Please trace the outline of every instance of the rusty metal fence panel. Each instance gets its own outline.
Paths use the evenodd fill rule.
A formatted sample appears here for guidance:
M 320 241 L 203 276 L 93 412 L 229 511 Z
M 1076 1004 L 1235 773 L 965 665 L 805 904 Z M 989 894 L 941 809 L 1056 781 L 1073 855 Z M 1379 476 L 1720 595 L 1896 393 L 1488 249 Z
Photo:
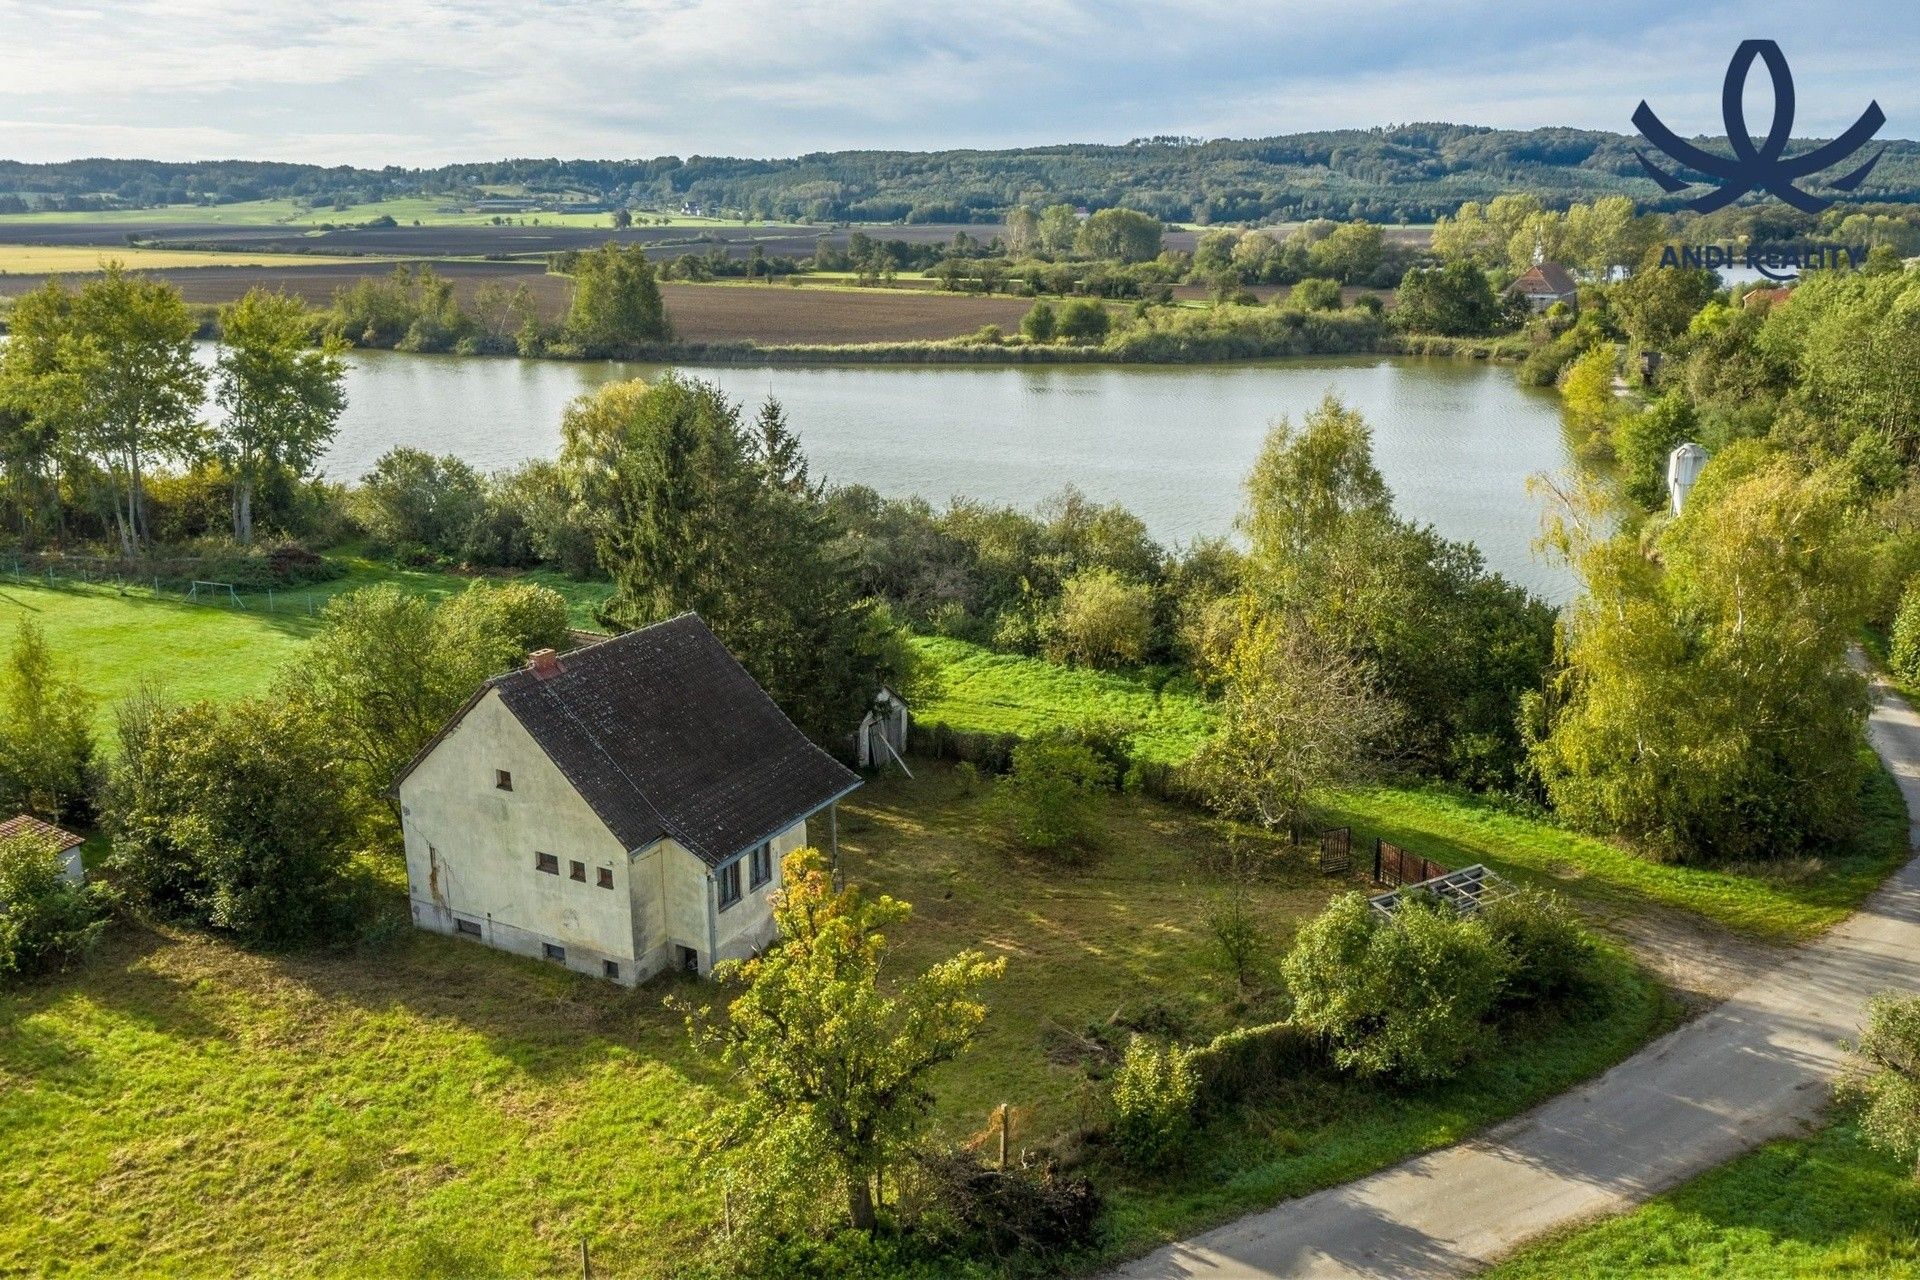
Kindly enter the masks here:
M 1386 841 L 1377 839 L 1374 863 L 1374 878 L 1376 883 L 1396 887 L 1408 884 L 1415 884 L 1447 874 L 1448 868 Z
M 1321 833 L 1319 867 L 1322 874 L 1330 875 L 1344 873 L 1351 868 L 1351 830 L 1348 826 L 1325 830 Z

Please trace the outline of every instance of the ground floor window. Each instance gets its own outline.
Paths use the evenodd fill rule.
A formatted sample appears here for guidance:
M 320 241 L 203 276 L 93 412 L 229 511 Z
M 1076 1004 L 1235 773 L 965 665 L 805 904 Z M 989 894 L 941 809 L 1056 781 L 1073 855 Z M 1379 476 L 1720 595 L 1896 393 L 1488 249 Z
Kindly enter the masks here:
M 564 947 L 546 942 L 543 946 L 544 957 L 548 960 L 565 963 L 566 951 Z
M 750 882 L 752 887 L 757 889 L 769 881 L 771 877 L 771 845 L 768 841 L 754 849 L 750 855 Z
M 457 931 L 462 934 L 478 938 L 482 936 L 482 927 L 477 921 L 458 919 L 456 923 Z
M 719 907 L 725 909 L 737 903 L 742 895 L 741 885 L 740 862 L 736 860 L 721 868 L 718 873 L 719 889 Z
M 612 960 L 603 960 L 603 967 L 604 976 L 610 979 L 618 980 L 620 977 L 620 971 L 619 964 Z

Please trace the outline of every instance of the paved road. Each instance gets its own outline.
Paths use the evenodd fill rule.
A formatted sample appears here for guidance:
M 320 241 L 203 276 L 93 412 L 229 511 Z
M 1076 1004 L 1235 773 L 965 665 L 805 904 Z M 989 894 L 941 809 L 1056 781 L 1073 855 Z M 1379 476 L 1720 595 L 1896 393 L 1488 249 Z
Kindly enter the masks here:
M 1791 1133 L 1821 1111 L 1842 1055 L 1837 1042 L 1857 1034 L 1863 1002 L 1884 989 L 1920 990 L 1920 858 L 1895 873 L 1855 915 L 1713 1010 L 1661 1039 L 1599 1078 L 1469 1142 L 1422 1156 L 1359 1181 L 1290 1201 L 1163 1249 L 1114 1273 L 1115 1280 L 1178 1277 L 1447 1277 L 1471 1274 L 1547 1228 L 1624 1209 L 1765 1141 Z M 1891 694 L 1877 690 L 1869 737 L 1899 782 L 1910 814 L 1920 814 L 1920 716 Z

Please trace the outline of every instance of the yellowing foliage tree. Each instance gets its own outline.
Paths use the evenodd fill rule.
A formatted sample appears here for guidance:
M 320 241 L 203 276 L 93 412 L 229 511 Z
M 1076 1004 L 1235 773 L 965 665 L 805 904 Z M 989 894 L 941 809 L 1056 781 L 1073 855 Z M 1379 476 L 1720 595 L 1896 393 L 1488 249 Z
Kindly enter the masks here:
M 851 1226 L 870 1231 L 876 1224 L 876 1183 L 922 1136 L 933 1101 L 927 1075 L 966 1049 L 987 1014 L 979 989 L 1003 972 L 1005 961 L 967 950 L 908 980 L 879 982 L 888 947 L 885 931 L 908 920 L 911 906 L 885 895 L 870 899 L 855 887 L 835 889 L 821 853 L 804 848 L 787 856 L 773 910 L 781 941 L 759 957 L 718 966 L 715 978 L 742 991 L 729 1005 L 725 1020 L 694 1017 L 690 1028 L 742 1081 L 749 1096 L 736 1120 L 751 1149 L 747 1164 L 765 1185 L 827 1177 L 840 1184 Z

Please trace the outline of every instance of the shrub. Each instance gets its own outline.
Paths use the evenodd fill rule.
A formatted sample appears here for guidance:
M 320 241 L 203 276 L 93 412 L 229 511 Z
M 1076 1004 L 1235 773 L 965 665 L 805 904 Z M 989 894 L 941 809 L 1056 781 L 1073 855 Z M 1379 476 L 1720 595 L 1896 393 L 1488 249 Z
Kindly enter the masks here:
M 1510 960 L 1511 966 L 1502 987 L 1500 1004 L 1508 1008 L 1573 1004 L 1595 991 L 1596 947 L 1563 895 L 1526 886 L 1483 906 L 1479 919 Z
M 52 843 L 37 835 L 21 835 L 0 842 L 0 979 L 11 979 L 64 968 L 92 947 L 106 924 L 96 887 L 74 884 L 63 876 L 62 857 Z
M 1124 1161 L 1136 1167 L 1147 1169 L 1173 1162 L 1193 1131 L 1198 1094 L 1198 1076 L 1192 1064 L 1192 1051 L 1173 1045 L 1162 1047 L 1138 1035 L 1131 1040 L 1113 1081 L 1111 1096 L 1113 1112 L 1112 1137 Z
M 1323 913 L 1302 928 L 1283 966 L 1295 1004 L 1295 1021 L 1329 1039 L 1336 1065 L 1364 1076 L 1394 1075 L 1414 1082 L 1451 1077 L 1487 1040 L 1487 1021 L 1512 965 L 1506 953 L 1481 921 L 1460 917 L 1438 900 L 1416 896 L 1405 899 L 1391 917 L 1375 910 L 1363 894 L 1349 893 L 1335 900 Z
M 1144 660 L 1153 634 L 1154 609 L 1151 589 L 1144 584 L 1128 581 L 1111 569 L 1098 568 L 1079 573 L 1065 582 L 1058 611 L 1050 621 L 1047 649 L 1050 660 L 1070 662 L 1097 668 L 1134 666 Z
M 282 945 L 308 940 L 338 924 L 352 821 L 341 771 L 329 738 L 303 709 L 283 701 L 260 699 L 170 707 L 139 698 L 121 714 L 121 756 L 111 788 L 114 847 L 110 866 L 136 901 L 158 913 L 230 932 L 251 943 Z
M 0 671 L 0 805 L 8 814 L 25 809 L 57 820 L 88 813 L 94 746 L 91 726 L 95 703 L 81 686 L 56 672 L 52 654 L 41 630 L 31 619 L 20 622 L 11 651 Z
M 1872 1145 L 1895 1154 L 1911 1166 L 1920 1161 L 1920 997 L 1889 991 L 1874 996 L 1867 1002 L 1865 1026 L 1859 1043 L 1847 1046 L 1853 1055 L 1841 1087 L 1842 1096 L 1860 1108 L 1860 1125 Z
M 1341 305 L 1341 289 L 1337 282 L 1330 279 L 1309 277 L 1301 280 L 1292 287 L 1285 299 L 1289 306 L 1305 311 L 1338 310 Z
M 1051 737 L 1020 743 L 1012 751 L 1012 771 L 996 783 L 994 800 L 1022 842 L 1035 850 L 1052 851 L 1086 842 L 1092 833 L 1091 800 L 1094 794 L 1113 785 L 1113 773 L 1088 747 Z
M 1078 345 L 1096 345 L 1105 339 L 1111 329 L 1111 316 L 1104 305 L 1090 299 L 1075 299 L 1068 302 L 1058 311 L 1057 331 L 1062 339 Z
M 1250 906 L 1246 896 L 1235 888 L 1227 891 L 1208 911 L 1206 923 L 1213 946 L 1225 969 L 1234 978 L 1237 989 L 1244 990 L 1261 969 L 1266 949 L 1266 936 L 1258 918 Z
M 437 458 L 419 450 L 397 446 L 380 457 L 354 494 L 355 515 L 373 539 L 389 548 L 422 548 L 442 556 L 461 556 L 486 510 L 484 481 L 467 463 L 451 455 Z
M 476 637 L 504 638 L 520 656 L 539 648 L 566 649 L 570 643 L 570 619 L 566 599 L 551 588 L 525 581 L 508 581 L 496 584 L 476 579 L 466 591 L 445 601 L 435 612 L 435 626 L 445 628 L 471 628 Z
M 1323 1038 L 1294 1021 L 1285 1021 L 1224 1032 L 1207 1045 L 1192 1051 L 1189 1060 L 1197 1076 L 1198 1095 L 1205 1111 L 1218 1110 L 1271 1092 L 1281 1083 L 1315 1071 L 1324 1070 L 1328 1063 L 1327 1046 Z
M 1031 341 L 1041 343 L 1050 342 L 1057 336 L 1057 317 L 1054 307 L 1046 301 L 1038 301 L 1028 311 L 1022 319 L 1020 327 L 1022 334 Z
M 1920 680 L 1920 574 L 1910 580 L 1902 593 L 1891 631 L 1889 653 L 1889 662 L 1896 675 L 1907 681 Z

